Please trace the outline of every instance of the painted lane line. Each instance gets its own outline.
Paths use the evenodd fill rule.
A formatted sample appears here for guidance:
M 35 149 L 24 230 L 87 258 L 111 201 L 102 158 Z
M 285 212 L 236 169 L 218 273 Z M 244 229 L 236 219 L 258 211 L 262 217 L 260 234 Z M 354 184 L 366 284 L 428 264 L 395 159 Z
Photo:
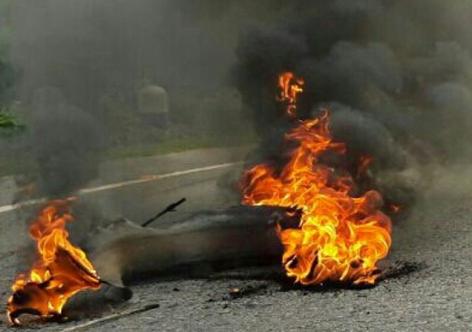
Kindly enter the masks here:
M 47 200 L 43 198 L 39 198 L 41 199 L 36 199 L 25 201 L 23 202 L 10 205 L 2 206 L 0 208 L 0 214 L 12 211 L 23 207 L 30 206 L 43 203 Z
M 151 175 L 144 178 L 113 183 L 96 187 L 79 190 L 78 195 L 85 195 L 105 191 L 146 183 L 157 181 L 165 179 L 193 174 L 227 168 L 243 164 L 243 161 L 220 164 L 180 171 L 170 173 L 166 173 L 158 175 Z M 16 210 L 20 208 L 40 204 L 46 202 L 46 198 L 40 198 L 4 206 L 0 206 L 0 214 Z

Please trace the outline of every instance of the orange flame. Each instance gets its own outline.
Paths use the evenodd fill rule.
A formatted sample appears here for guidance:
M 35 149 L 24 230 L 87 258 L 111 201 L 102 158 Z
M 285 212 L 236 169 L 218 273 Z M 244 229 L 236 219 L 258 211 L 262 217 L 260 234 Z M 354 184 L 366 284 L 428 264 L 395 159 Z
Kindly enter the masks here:
M 25 313 L 38 315 L 44 318 L 48 318 L 60 315 L 64 306 L 69 299 L 78 292 L 87 289 L 98 289 L 100 285 L 100 279 L 91 263 L 82 250 L 69 242 L 69 234 L 66 228 L 66 224 L 73 220 L 69 206 L 70 200 L 57 200 L 49 202 L 41 211 L 37 219 L 30 227 L 30 234 L 37 243 L 37 249 L 39 256 L 28 275 L 20 275 L 12 285 L 13 295 L 9 298 L 7 306 L 7 314 L 10 322 L 17 325 L 20 323 L 18 317 Z
M 373 162 L 373 157 L 366 155 L 360 157 L 359 163 L 357 171 L 357 178 L 358 178 L 367 172 L 369 168 Z
M 321 284 L 328 282 L 370 285 L 375 283 L 380 274 L 377 265 L 378 261 L 386 257 L 391 245 L 391 219 L 379 210 L 383 203 L 381 195 L 375 191 L 369 191 L 358 197 L 352 196 L 354 181 L 351 175 L 343 175 L 338 171 L 320 162 L 320 156 L 329 151 L 337 153 L 345 153 L 345 144 L 333 142 L 329 129 L 329 115 L 325 110 L 319 118 L 303 121 L 286 135 L 286 139 L 298 145 L 291 151 L 288 163 L 280 171 L 267 164 L 259 164 L 245 172 L 242 180 L 243 188 L 243 204 L 290 207 L 301 210 L 302 215 L 299 227 L 295 229 L 282 229 L 278 226 L 278 234 L 284 248 L 282 262 L 288 276 L 305 285 Z M 371 161 L 362 163 L 365 169 Z
M 278 85 L 281 93 L 277 96 L 277 100 L 285 104 L 286 104 L 286 114 L 292 118 L 296 116 L 297 103 L 298 95 L 303 92 L 304 81 L 302 78 L 298 78 L 291 72 L 285 72 L 280 75 L 279 74 Z
M 390 212 L 394 214 L 397 214 L 401 212 L 401 206 L 400 206 L 396 204 L 390 204 L 389 207 Z

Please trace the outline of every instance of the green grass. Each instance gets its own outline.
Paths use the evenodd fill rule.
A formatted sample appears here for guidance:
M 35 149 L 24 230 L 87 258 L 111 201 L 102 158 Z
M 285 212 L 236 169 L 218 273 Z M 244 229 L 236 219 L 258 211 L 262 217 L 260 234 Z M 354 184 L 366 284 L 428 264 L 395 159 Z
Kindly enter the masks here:
M 232 147 L 250 145 L 257 142 L 257 138 L 251 134 L 250 136 L 240 137 L 228 137 L 209 136 L 195 137 L 171 138 L 159 143 L 155 143 L 147 145 L 130 146 L 122 147 L 116 147 L 109 150 L 105 153 L 105 159 L 120 159 L 138 157 L 142 157 L 180 152 L 197 149 L 209 148 Z
M 133 146 L 114 147 L 106 150 L 102 156 L 102 161 L 111 160 L 116 160 L 130 158 L 146 157 L 186 151 L 198 149 L 211 148 L 234 147 L 251 145 L 257 143 L 257 138 L 252 134 L 247 136 L 234 137 L 224 136 L 181 137 L 179 138 L 169 138 L 159 143 L 148 144 L 146 145 L 142 144 Z M 0 157 L 0 176 L 20 174 L 35 168 L 35 164 L 33 156 L 27 154 L 23 155 L 14 154 L 14 157 Z
M 13 158 L 10 157 L 6 158 L 0 158 L 0 177 L 4 176 L 21 174 L 26 172 L 34 167 L 34 159 L 30 156 L 16 156 Z

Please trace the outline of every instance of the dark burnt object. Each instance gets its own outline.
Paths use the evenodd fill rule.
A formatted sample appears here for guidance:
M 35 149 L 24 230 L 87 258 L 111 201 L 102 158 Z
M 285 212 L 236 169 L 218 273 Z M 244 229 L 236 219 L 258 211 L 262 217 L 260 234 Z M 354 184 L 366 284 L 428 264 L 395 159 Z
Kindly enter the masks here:
M 300 219 L 300 213 L 293 209 L 274 207 L 239 206 L 217 211 L 205 211 L 197 213 L 183 220 L 173 222 L 169 225 L 158 224 L 158 228 L 144 228 L 125 219 L 117 221 L 94 235 L 90 242 L 93 262 L 100 276 L 116 285 L 132 282 L 139 282 L 151 276 L 177 276 L 186 277 L 234 267 L 278 263 L 283 252 L 283 249 L 277 234 L 277 228 L 298 227 Z

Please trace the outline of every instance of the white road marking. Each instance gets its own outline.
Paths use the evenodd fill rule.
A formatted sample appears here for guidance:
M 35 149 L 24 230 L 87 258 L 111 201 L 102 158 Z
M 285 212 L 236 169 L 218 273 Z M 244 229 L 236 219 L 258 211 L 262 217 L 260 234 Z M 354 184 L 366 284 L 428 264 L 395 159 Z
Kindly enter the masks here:
M 119 182 L 96 187 L 83 189 L 78 192 L 79 195 L 85 195 L 104 191 L 113 190 L 119 188 L 151 182 L 169 178 L 182 176 L 192 174 L 226 168 L 238 165 L 244 163 L 241 161 L 237 162 L 220 164 L 180 171 L 156 175 L 151 175 L 144 178 Z M 40 204 L 46 202 L 46 198 L 39 198 L 10 205 L 0 206 L 0 214 L 12 211 L 24 207 Z

